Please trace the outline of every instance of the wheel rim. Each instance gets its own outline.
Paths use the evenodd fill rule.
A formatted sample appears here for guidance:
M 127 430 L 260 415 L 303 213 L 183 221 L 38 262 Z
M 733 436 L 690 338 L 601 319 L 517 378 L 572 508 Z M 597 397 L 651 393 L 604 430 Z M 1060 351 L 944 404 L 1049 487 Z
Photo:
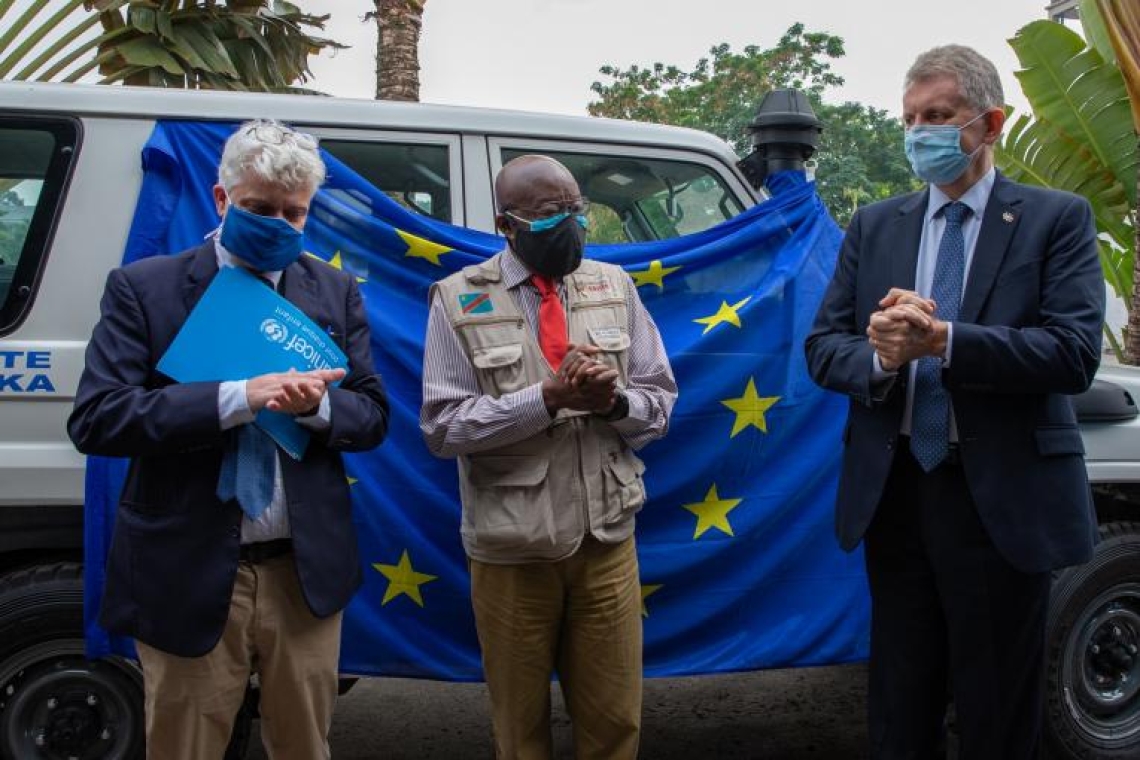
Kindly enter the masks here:
M 1068 636 L 1062 661 L 1065 704 L 1076 727 L 1092 743 L 1104 749 L 1131 747 L 1140 735 L 1140 582 L 1114 585 L 1087 605 L 1073 626 L 1073 634 Z
M 84 760 L 129 758 L 141 745 L 141 714 L 137 672 L 123 660 L 92 661 L 85 659 L 83 641 L 70 639 L 45 642 L 26 650 L 14 660 L 8 662 L 0 676 L 0 737 L 15 757 L 39 760 Z

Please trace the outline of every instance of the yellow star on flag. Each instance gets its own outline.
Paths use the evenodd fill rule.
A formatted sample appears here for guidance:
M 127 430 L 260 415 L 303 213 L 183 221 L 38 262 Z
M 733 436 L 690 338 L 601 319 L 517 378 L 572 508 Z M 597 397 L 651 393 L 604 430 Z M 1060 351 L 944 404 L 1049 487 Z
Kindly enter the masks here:
M 349 486 L 355 485 L 358 481 L 359 480 L 350 476 L 346 476 L 346 480 L 347 480 Z
M 662 588 L 663 584 L 641 584 L 641 613 L 642 617 L 647 618 L 649 615 L 646 604 L 646 599 L 661 588 Z
M 343 271 L 347 271 L 344 266 L 341 252 L 337 251 L 329 261 L 328 260 L 329 265 L 336 269 Z M 366 279 L 357 275 L 356 279 L 358 283 L 367 281 Z
M 648 269 L 637 271 L 630 271 L 629 273 L 635 282 L 636 287 L 640 287 L 644 285 L 655 285 L 662 291 L 664 287 L 663 281 L 664 277 L 674 272 L 678 271 L 681 267 L 663 267 L 661 260 L 653 260 L 649 265 Z
M 767 425 L 765 417 L 765 413 L 780 400 L 780 396 L 770 397 L 759 397 L 756 391 L 754 380 L 751 376 L 742 397 L 721 400 L 722 404 L 736 413 L 736 418 L 730 436 L 734 437 L 743 430 L 750 425 L 757 427 L 760 431 L 767 433 Z
M 317 255 L 307 251 L 306 255 L 323 262 L 334 268 L 342 271 L 346 271 L 343 262 L 341 251 L 338 250 L 329 260 L 326 260 Z M 366 279 L 355 274 L 357 282 L 366 282 Z
M 692 320 L 697 323 L 705 324 L 706 326 L 701 334 L 706 334 L 717 325 L 723 323 L 728 323 L 740 328 L 741 324 L 740 315 L 736 312 L 750 301 L 752 297 L 750 296 L 730 306 L 727 302 L 723 301 L 716 314 Z
M 717 491 L 717 487 L 714 482 L 705 496 L 702 502 L 682 505 L 685 509 L 696 515 L 698 519 L 693 538 L 698 539 L 711 528 L 716 528 L 730 536 L 735 536 L 727 514 L 741 503 L 743 499 L 721 499 Z
M 389 580 L 389 584 L 382 600 L 382 606 L 402 594 L 406 595 L 422 608 L 424 604 L 420 589 L 421 585 L 436 580 L 437 576 L 429 575 L 415 571 L 412 567 L 408 552 L 405 548 L 397 565 L 391 565 L 375 563 L 372 566 Z
M 453 249 L 432 242 L 402 230 L 396 229 L 395 231 L 404 242 L 408 245 L 408 249 L 405 253 L 405 257 L 422 258 L 437 266 L 442 266 L 440 260 L 441 255 L 451 252 Z

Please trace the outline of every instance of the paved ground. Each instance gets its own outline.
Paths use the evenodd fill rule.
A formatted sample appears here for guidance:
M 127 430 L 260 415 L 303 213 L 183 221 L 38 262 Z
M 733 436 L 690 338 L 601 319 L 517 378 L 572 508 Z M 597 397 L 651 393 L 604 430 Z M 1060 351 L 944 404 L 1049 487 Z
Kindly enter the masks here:
M 865 666 L 847 666 L 670 679 L 651 679 L 646 682 L 642 754 L 643 760 L 856 760 L 866 757 L 864 720 Z M 365 679 L 340 700 L 332 734 L 334 760 L 488 760 L 493 759 L 485 688 L 480 684 L 457 684 L 397 679 Z M 555 727 L 558 760 L 570 759 L 569 722 L 556 698 Z M 265 760 L 265 754 L 255 738 L 249 760 Z

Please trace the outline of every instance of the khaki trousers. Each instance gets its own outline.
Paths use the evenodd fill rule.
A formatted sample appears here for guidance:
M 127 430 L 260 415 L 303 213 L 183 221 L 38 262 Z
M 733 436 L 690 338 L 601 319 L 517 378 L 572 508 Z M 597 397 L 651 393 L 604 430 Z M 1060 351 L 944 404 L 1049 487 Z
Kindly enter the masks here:
M 574 555 L 558 562 L 497 565 L 471 560 L 472 598 L 485 673 L 490 695 L 497 757 L 501 760 L 547 760 L 552 757 L 550 677 L 556 670 L 572 722 L 576 757 L 580 760 L 620 760 L 636 757 L 639 743 L 642 696 L 642 652 L 641 601 L 637 559 L 633 537 L 615 545 L 606 545 L 588 537 Z
M 251 672 L 259 673 L 261 733 L 268 757 L 274 760 L 317 760 L 331 757 L 327 739 L 337 693 L 341 613 L 321 620 L 313 616 L 304 600 L 291 553 L 259 564 L 239 563 L 228 619 L 219 643 L 206 655 L 193 658 L 179 657 L 136 642 L 144 674 L 147 760 L 222 760 Z

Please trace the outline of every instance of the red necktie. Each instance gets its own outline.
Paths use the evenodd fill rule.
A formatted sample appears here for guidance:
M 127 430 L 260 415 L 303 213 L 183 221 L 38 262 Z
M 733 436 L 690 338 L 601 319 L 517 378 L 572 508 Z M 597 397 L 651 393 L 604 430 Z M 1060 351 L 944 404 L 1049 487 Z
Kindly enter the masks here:
M 539 346 L 552 369 L 557 370 L 568 350 L 568 331 L 566 317 L 556 286 L 551 277 L 535 274 L 530 279 L 541 295 L 541 301 L 539 307 Z

